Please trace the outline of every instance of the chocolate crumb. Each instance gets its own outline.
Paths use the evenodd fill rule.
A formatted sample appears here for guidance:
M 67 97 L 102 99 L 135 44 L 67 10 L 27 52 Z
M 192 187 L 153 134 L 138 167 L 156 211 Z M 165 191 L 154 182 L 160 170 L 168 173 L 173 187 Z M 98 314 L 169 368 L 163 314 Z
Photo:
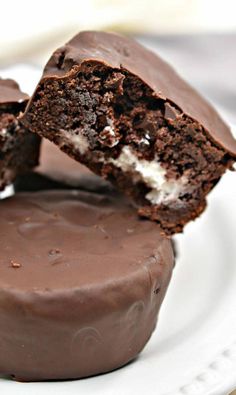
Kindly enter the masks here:
M 49 252 L 49 254 L 50 256 L 54 256 L 61 253 L 61 251 L 60 250 L 56 248 L 57 249 L 51 249 Z
M 56 212 L 52 213 L 52 214 L 54 218 L 58 218 L 59 216 L 60 215 Z
M 127 228 L 127 233 L 130 234 L 134 232 L 134 229 L 130 228 Z
M 21 264 L 20 263 L 13 260 L 11 260 L 10 263 L 12 268 L 20 268 L 21 266 Z
M 167 119 L 174 120 L 181 114 L 180 111 L 179 111 L 173 106 L 172 106 L 167 102 L 164 104 L 165 108 L 165 112 L 164 117 Z
M 154 294 L 158 294 L 160 291 L 160 286 L 159 286 L 154 290 Z

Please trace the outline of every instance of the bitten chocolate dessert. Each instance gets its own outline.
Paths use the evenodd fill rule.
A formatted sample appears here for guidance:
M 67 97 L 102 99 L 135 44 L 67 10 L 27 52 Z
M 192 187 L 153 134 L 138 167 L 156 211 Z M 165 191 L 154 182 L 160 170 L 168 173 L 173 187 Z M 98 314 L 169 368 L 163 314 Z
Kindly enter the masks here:
M 171 67 L 160 58 L 134 41 L 116 34 L 100 32 L 82 32 L 54 53 L 46 66 L 41 80 L 28 106 L 23 120 L 24 124 L 34 132 L 51 140 L 69 155 L 87 166 L 96 173 L 111 181 L 141 206 L 139 214 L 157 221 L 167 233 L 179 232 L 187 222 L 195 218 L 204 210 L 206 203 L 206 196 L 226 170 L 231 167 L 236 157 L 236 143 L 228 128 L 216 112 L 201 96 L 179 77 Z
M 17 175 L 22 173 L 30 169 L 38 164 L 38 160 L 40 140 L 39 136 L 31 133 L 19 122 L 18 118 L 21 112 L 24 111 L 29 98 L 27 95 L 21 92 L 17 83 L 13 80 L 0 78 L 0 190 L 3 190 L 5 186 L 13 182 Z
M 136 212 L 123 198 L 113 198 L 99 194 L 74 191 L 49 191 L 45 192 L 21 193 L 0 202 L 0 318 L 1 326 L 0 349 L 0 374 L 11 376 L 19 380 L 28 381 L 52 379 L 64 379 L 84 377 L 116 369 L 134 358 L 143 348 L 150 337 L 156 325 L 158 313 L 170 279 L 174 262 L 171 241 L 161 235 L 159 227 L 156 223 L 138 218 Z

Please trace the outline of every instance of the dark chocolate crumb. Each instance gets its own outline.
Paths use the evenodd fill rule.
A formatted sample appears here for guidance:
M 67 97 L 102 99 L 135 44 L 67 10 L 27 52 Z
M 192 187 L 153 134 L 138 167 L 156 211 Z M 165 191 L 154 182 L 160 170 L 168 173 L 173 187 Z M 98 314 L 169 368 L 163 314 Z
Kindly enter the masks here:
M 59 216 L 60 215 L 56 212 L 52 213 L 52 214 L 54 218 L 58 218 Z
M 49 251 L 49 255 L 52 256 L 54 256 L 59 254 L 62 252 L 60 250 L 56 248 L 57 249 L 52 249 Z

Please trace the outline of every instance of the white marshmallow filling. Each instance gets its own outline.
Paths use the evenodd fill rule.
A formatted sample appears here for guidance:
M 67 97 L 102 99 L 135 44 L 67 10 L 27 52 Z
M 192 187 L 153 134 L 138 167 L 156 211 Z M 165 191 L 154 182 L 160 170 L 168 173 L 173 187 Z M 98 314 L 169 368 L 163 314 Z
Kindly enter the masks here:
M 61 140 L 60 146 L 64 145 L 66 143 L 73 144 L 74 148 L 79 151 L 81 155 L 83 155 L 87 152 L 89 148 L 89 144 L 88 140 L 83 134 L 79 133 L 78 134 L 74 132 L 68 131 L 60 128 Z
M 188 178 L 184 175 L 176 179 L 167 178 L 167 171 L 156 158 L 154 160 L 150 161 L 143 159 L 138 159 L 138 158 L 129 146 L 124 146 L 121 151 L 120 156 L 116 159 L 110 158 L 105 160 L 103 156 L 100 160 L 106 163 L 110 163 L 119 168 L 124 172 L 129 172 L 133 174 L 133 182 L 137 183 L 137 182 L 141 181 L 151 190 L 146 194 L 145 198 L 153 204 L 166 204 L 178 200 L 180 196 L 187 192 Z M 84 135 L 72 133 L 65 130 L 59 130 L 62 134 L 62 144 L 67 140 L 74 145 L 75 149 L 79 151 L 81 155 L 85 155 L 89 148 L 89 144 L 88 140 Z M 109 122 L 105 128 L 110 134 L 111 136 L 115 135 L 113 123 Z M 120 141 L 115 141 L 109 146 L 111 147 L 117 144 Z M 148 144 L 149 142 L 147 138 L 148 136 L 144 136 Z
M 144 182 L 151 190 L 144 196 L 153 204 L 157 204 L 166 203 L 177 200 L 180 196 L 186 192 L 186 186 L 189 180 L 184 175 L 177 179 L 170 179 L 166 177 L 167 171 L 160 163 L 157 158 L 154 160 L 150 161 L 143 159 L 138 159 L 136 155 L 132 151 L 130 147 L 124 146 L 118 158 L 114 159 L 111 158 L 106 161 L 111 163 L 125 172 L 129 172 L 134 173 L 134 180 Z

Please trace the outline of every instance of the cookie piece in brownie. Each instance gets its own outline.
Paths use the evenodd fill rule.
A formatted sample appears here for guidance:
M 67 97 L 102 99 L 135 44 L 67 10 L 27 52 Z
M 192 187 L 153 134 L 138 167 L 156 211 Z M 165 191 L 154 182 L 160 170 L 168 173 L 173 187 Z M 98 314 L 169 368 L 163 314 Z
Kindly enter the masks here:
M 23 112 L 25 108 L 29 98 L 27 95 L 20 91 L 18 84 L 14 81 L 9 79 L 0 79 L 0 190 L 3 190 L 5 186 L 11 183 L 17 175 L 26 171 L 38 164 L 38 160 L 40 141 L 40 137 L 30 132 L 20 123 L 18 118 L 21 112 Z
M 187 222 L 197 217 L 206 207 L 206 196 L 220 178 L 227 168 L 231 168 L 236 156 L 236 143 L 229 129 L 209 103 L 177 75 L 169 65 L 156 55 L 132 40 L 113 33 L 97 32 L 82 32 L 76 36 L 67 44 L 54 53 L 45 68 L 44 73 L 28 106 L 22 122 L 33 131 L 51 140 L 69 155 L 87 166 L 96 173 L 109 180 L 134 199 L 140 206 L 139 213 L 160 223 L 167 233 L 179 232 Z

